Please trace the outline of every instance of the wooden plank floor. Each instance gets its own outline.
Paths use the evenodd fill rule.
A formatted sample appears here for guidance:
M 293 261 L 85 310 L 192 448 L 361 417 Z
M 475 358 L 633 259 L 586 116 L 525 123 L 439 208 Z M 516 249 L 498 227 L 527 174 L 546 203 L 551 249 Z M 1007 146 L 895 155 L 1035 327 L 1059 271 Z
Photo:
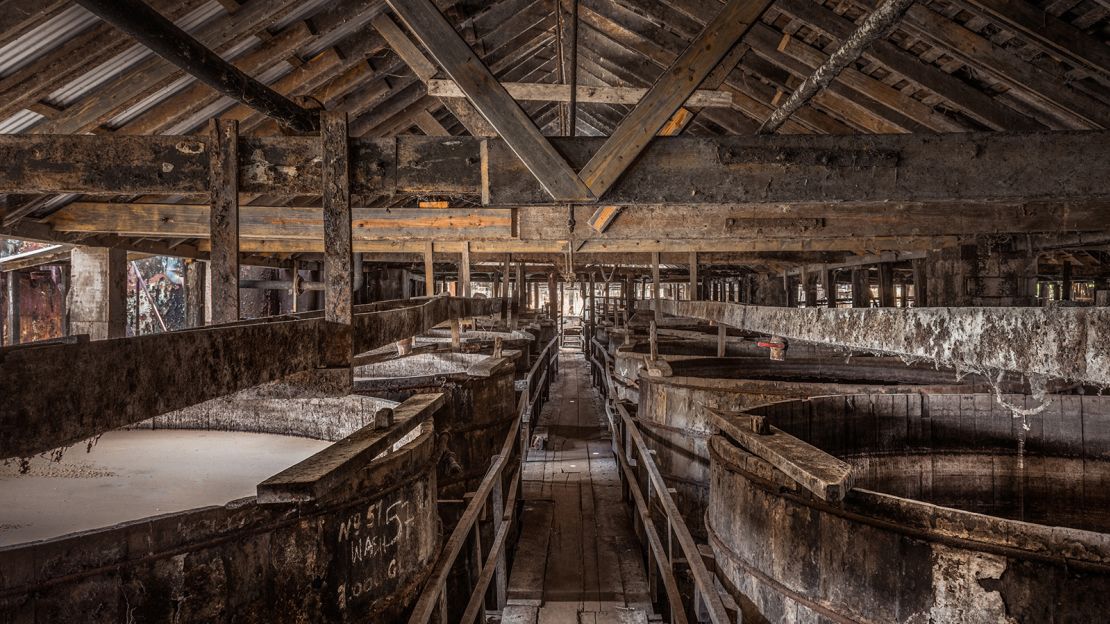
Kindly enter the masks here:
M 582 622 L 590 624 L 609 622 L 646 622 L 651 609 L 645 572 L 626 506 L 621 499 L 618 466 L 611 449 L 601 398 L 590 385 L 588 367 L 581 353 L 564 351 L 561 355 L 560 375 L 552 388 L 551 397 L 537 421 L 537 431 L 547 430 L 546 450 L 530 450 L 524 474 L 525 506 L 521 539 L 509 580 L 509 605 L 502 622 Z

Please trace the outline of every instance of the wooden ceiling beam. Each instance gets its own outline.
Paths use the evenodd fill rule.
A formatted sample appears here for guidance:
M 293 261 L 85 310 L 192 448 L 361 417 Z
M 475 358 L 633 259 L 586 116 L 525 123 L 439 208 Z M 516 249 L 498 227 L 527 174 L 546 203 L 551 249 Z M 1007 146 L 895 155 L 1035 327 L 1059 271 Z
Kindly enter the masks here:
M 373 19 L 373 25 L 393 50 L 410 68 L 419 79 L 425 83 L 436 76 L 438 71 L 434 63 L 426 57 L 416 44 L 385 14 Z M 469 101 L 448 101 L 444 103 L 456 118 L 472 136 L 495 136 L 496 132 L 489 124 L 473 107 Z
M 577 89 L 577 100 L 582 103 L 602 103 L 635 104 L 641 100 L 648 90 L 644 88 L 579 85 Z M 503 82 L 502 84 L 514 99 L 524 101 L 569 102 L 571 93 L 569 85 L 537 83 L 525 83 Z M 706 107 L 731 107 L 732 103 L 731 93 L 721 91 L 703 90 L 695 90 L 686 101 L 686 105 Z M 429 83 L 429 94 L 439 97 L 466 97 L 454 81 L 433 79 Z
M 1110 128 L 1110 106 L 1072 88 L 1062 79 L 1049 71 L 1023 59 L 931 9 L 921 5 L 914 5 L 908 10 L 898 28 L 939 48 L 966 65 L 989 73 L 1012 88 L 1032 96 L 1040 107 L 1063 116 L 1073 128 Z M 867 6 L 873 6 L 873 0 L 862 0 Z
M 928 237 L 900 237 L 896 236 L 866 237 L 855 236 L 804 241 L 796 238 L 727 240 L 625 240 L 611 241 L 593 240 L 584 242 L 578 252 L 613 254 L 710 252 L 715 253 L 817 252 L 849 251 L 863 253 L 874 253 L 883 251 L 936 249 L 957 246 L 962 238 L 954 236 Z M 538 241 L 500 240 L 445 241 L 434 240 L 433 247 L 436 252 L 459 254 L 463 244 L 469 244 L 471 253 L 523 253 L 550 254 L 560 258 L 566 251 L 568 240 Z M 246 239 L 241 242 L 240 251 L 259 254 L 278 253 L 323 253 L 323 240 Z M 429 240 L 409 239 L 405 240 L 356 240 L 353 244 L 353 252 L 374 253 L 423 253 Z M 197 248 L 203 252 L 209 249 L 207 240 L 200 240 Z
M 1028 131 L 1043 130 L 1044 126 L 1014 110 L 956 77 L 945 72 L 884 39 L 877 39 L 863 54 L 864 58 L 876 62 L 912 82 L 936 94 L 971 117 L 995 130 L 1004 131 Z M 843 42 L 851 36 L 856 27 L 854 23 L 831 10 L 809 0 L 776 0 L 776 9 L 802 22 Z
M 205 83 L 198 81 L 144 111 L 115 130 L 124 134 L 159 134 L 179 119 L 197 113 L 217 100 L 221 96 Z M 248 74 L 257 73 L 287 58 L 314 36 L 307 23 L 300 21 L 293 24 L 259 46 L 230 62 L 239 70 Z
M 913 203 L 890 203 L 881 205 L 801 204 L 605 206 L 613 210 L 624 210 L 622 218 L 603 234 L 584 230 L 576 235 L 576 240 L 625 240 L 795 238 L 813 239 L 859 236 L 922 236 L 1100 231 L 1106 228 L 1100 217 L 1110 210 L 1110 200 L 1073 202 Z M 529 241 L 557 240 L 566 236 L 566 210 L 560 206 L 523 206 L 513 210 L 466 207 L 428 209 L 405 207 L 384 210 L 380 207 L 354 206 L 353 213 L 355 240 L 401 240 L 412 238 L 444 240 L 519 239 Z M 110 233 L 131 237 L 208 238 L 208 206 L 194 204 L 75 202 L 44 220 L 56 231 L 68 233 Z M 243 204 L 240 208 L 240 239 L 321 239 L 323 230 L 319 198 L 307 198 L 290 206 Z M 592 207 L 577 206 L 576 221 L 585 222 Z
M 548 141 L 451 25 L 429 0 L 390 0 L 390 5 L 437 61 L 462 89 L 475 107 L 506 142 L 555 201 L 593 201 L 594 197 L 587 186 Z
M 677 137 L 656 139 L 612 189 L 612 204 L 657 203 L 749 203 L 1046 200 L 1080 200 L 1105 198 L 1110 171 L 1110 142 L 1105 131 L 915 135 L 724 137 L 705 138 Z M 52 193 L 193 195 L 207 193 L 208 138 L 174 136 L 0 135 L 0 162 L 9 163 L 0 176 L 0 193 Z M 504 141 L 468 138 L 399 137 L 391 139 L 352 139 L 352 179 L 356 196 L 430 193 L 489 197 L 491 206 L 556 204 Z M 299 137 L 240 137 L 241 192 L 279 196 L 313 195 L 319 190 L 318 145 Z M 551 138 L 573 167 L 586 163 L 604 142 L 589 138 Z
M 983 16 L 1035 45 L 1077 67 L 1089 71 L 1103 84 L 1110 84 L 1110 46 L 1069 23 L 1052 15 L 1045 10 L 1025 0 L 955 0 L 957 4 L 972 12 Z

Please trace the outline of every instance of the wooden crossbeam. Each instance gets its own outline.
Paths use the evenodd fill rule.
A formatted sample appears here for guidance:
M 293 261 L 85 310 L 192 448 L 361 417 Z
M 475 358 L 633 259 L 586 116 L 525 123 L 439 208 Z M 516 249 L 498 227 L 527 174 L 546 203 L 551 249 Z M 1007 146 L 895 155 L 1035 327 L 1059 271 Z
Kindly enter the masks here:
M 957 236 L 853 236 L 821 238 L 808 240 L 796 238 L 761 238 L 725 240 L 687 239 L 647 239 L 574 241 L 581 247 L 575 254 L 610 254 L 685 253 L 692 251 L 703 253 L 734 253 L 848 251 L 862 253 L 887 250 L 923 250 L 957 246 L 962 239 Z M 473 254 L 563 254 L 567 250 L 567 239 L 541 240 L 511 240 L 475 240 L 468 243 Z M 323 241 L 299 240 L 268 239 L 240 241 L 241 252 L 264 254 L 324 253 Z M 352 249 L 357 253 L 399 253 L 423 255 L 428 241 L 416 240 L 355 240 Z M 466 241 L 437 241 L 432 243 L 436 253 L 458 254 Z M 209 249 L 208 241 L 200 241 L 197 246 L 201 253 Z
M 407 26 L 459 86 L 478 110 L 505 141 L 552 198 L 558 201 L 583 202 L 593 201 L 594 197 L 561 155 L 555 149 L 430 0 L 391 0 L 390 5 Z
M 581 103 L 637 104 L 649 90 L 644 88 L 626 87 L 577 85 L 577 101 Z M 502 85 L 515 100 L 526 101 L 570 102 L 571 93 L 570 85 L 538 83 L 503 82 Z M 732 94 L 726 91 L 704 90 L 695 90 L 684 103 L 689 106 L 728 108 L 732 106 Z M 454 81 L 438 79 L 428 80 L 428 93 L 437 97 L 458 98 L 465 97 L 463 91 Z
M 1105 199 L 1110 193 L 1110 133 L 1103 131 L 1029 133 L 975 133 L 928 135 L 780 135 L 756 137 L 661 137 L 654 140 L 609 192 L 611 204 L 742 204 L 809 203 L 873 204 L 903 202 L 1067 201 Z M 212 148 L 209 136 L 146 136 L 141 137 L 0 135 L 0 161 L 9 164 L 0 175 L 0 193 L 65 193 L 205 196 L 209 193 L 208 168 Z M 386 139 L 354 139 L 350 140 L 352 202 L 401 193 L 487 197 L 488 205 L 508 207 L 555 203 L 505 142 L 464 137 L 399 137 Z M 284 197 L 320 194 L 319 142 L 306 137 L 238 138 L 240 193 Z M 598 151 L 604 139 L 580 137 L 551 139 L 572 165 L 584 164 Z
M 117 233 L 133 236 L 157 237 L 209 238 L 208 205 L 180 204 L 76 202 L 49 216 L 48 221 L 55 230 L 62 232 Z M 509 210 L 497 208 L 467 208 L 436 210 L 413 208 L 392 208 L 386 212 L 380 208 L 352 207 L 353 240 L 447 238 L 461 240 L 471 238 L 507 238 L 512 236 L 512 216 Z M 263 206 L 245 204 L 240 206 L 240 239 L 323 239 L 323 219 L 320 207 Z
M 68 107 L 58 118 L 41 123 L 31 130 L 36 133 L 78 133 L 92 130 L 119 110 L 149 94 L 152 84 L 166 84 L 179 74 L 179 67 L 157 55 L 139 63 L 98 89 L 96 98 L 88 98 L 73 106 Z M 300 4 L 294 0 L 274 0 L 264 3 L 248 3 L 235 13 L 212 20 L 190 34 L 206 47 L 219 53 L 225 51 L 244 37 L 272 25 L 276 19 Z
M 730 0 L 721 10 L 716 17 L 660 77 L 632 112 L 623 119 L 611 136 L 579 173 L 593 194 L 600 198 L 608 191 L 659 131 L 667 123 L 705 78 L 732 48 L 770 3 L 769 0 Z

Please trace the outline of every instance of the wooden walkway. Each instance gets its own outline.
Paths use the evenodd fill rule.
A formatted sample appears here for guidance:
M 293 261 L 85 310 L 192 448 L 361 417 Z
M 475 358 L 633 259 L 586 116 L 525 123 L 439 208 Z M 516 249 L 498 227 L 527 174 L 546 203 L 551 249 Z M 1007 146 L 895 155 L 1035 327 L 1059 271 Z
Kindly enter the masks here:
M 546 450 L 531 449 L 525 469 L 523 529 L 515 561 L 510 574 L 508 604 L 502 619 L 503 624 L 581 623 L 588 624 L 648 622 L 651 608 L 645 571 L 625 503 L 621 499 L 618 465 L 612 453 L 600 396 L 589 384 L 589 370 L 583 356 L 577 352 L 563 352 L 559 378 L 552 387 L 551 398 L 537 421 L 537 432 L 547 432 Z

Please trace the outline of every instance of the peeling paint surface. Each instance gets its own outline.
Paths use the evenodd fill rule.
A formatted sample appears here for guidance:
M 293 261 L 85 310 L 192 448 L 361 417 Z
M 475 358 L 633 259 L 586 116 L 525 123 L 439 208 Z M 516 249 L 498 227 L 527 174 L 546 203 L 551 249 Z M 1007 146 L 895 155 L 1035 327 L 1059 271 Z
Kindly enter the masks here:
M 1005 605 L 999 592 L 986 589 L 992 582 L 997 583 L 1006 570 L 1006 558 L 984 553 L 971 553 L 936 544 L 932 549 L 934 602 L 928 613 L 928 622 L 950 622 L 1016 624 L 1017 620 L 1007 614 Z M 914 622 L 918 616 L 914 615 L 909 619 Z

